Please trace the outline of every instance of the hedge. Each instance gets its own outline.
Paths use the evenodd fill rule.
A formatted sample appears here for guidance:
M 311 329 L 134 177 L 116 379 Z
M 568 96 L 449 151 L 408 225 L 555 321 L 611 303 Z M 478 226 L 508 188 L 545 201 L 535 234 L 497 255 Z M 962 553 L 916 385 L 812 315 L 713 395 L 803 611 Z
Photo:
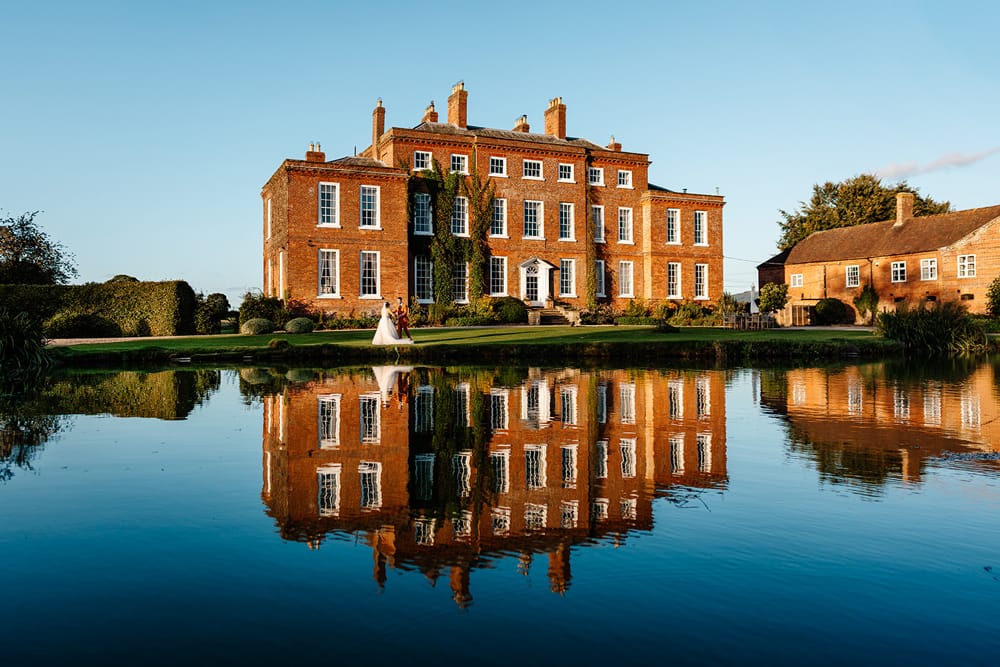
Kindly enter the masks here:
M 186 281 L 145 282 L 111 281 L 105 283 L 89 283 L 82 285 L 0 285 L 0 305 L 5 305 L 12 310 L 26 312 L 40 321 L 46 321 L 60 313 L 63 318 L 74 314 L 93 315 L 116 324 L 124 336 L 143 336 L 148 335 L 165 336 L 194 333 L 195 293 Z

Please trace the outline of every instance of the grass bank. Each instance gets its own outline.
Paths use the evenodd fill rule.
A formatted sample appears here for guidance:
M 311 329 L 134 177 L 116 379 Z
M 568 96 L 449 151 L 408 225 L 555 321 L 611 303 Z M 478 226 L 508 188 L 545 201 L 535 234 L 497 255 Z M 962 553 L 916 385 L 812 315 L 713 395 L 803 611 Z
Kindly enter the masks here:
M 647 326 L 587 327 L 522 327 L 431 328 L 412 331 L 415 344 L 395 347 L 371 346 L 371 330 L 316 332 L 308 334 L 223 335 L 153 339 L 139 338 L 110 342 L 64 345 L 51 348 L 58 361 L 69 366 L 123 366 L 192 362 L 202 363 L 319 361 L 332 364 L 390 361 L 432 363 L 474 362 L 502 363 L 515 362 L 547 363 L 623 361 L 635 363 L 680 360 L 701 360 L 729 364 L 785 360 L 804 361 L 833 360 L 846 357 L 877 358 L 901 353 L 900 345 L 874 336 L 870 331 L 849 329 L 809 329 L 742 331 L 713 328 L 685 328 L 675 333 L 663 333 Z

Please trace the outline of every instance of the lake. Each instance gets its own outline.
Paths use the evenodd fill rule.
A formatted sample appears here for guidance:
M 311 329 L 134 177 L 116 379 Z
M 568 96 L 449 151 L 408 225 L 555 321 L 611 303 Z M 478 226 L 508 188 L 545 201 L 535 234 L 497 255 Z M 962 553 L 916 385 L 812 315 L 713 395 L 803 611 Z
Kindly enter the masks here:
M 1000 529 L 1000 367 L 991 363 L 883 363 L 818 368 L 652 369 L 361 367 L 334 369 L 212 369 L 62 374 L 0 407 L 0 611 L 5 665 L 228 663 L 457 664 L 512 665 L 600 662 L 687 664 L 996 664 L 1000 658 Z

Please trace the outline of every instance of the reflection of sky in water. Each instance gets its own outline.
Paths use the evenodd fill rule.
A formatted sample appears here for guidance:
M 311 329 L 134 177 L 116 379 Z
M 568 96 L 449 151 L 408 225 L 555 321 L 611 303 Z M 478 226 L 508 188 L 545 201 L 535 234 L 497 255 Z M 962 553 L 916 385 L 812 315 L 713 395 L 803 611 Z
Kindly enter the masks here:
M 1000 483 L 988 443 L 997 408 L 991 367 L 984 366 L 959 380 L 916 378 L 917 386 L 942 389 L 941 425 L 911 424 L 920 435 L 905 467 L 896 447 L 902 425 L 892 421 L 895 379 L 879 379 L 877 368 L 844 369 L 821 374 L 826 389 L 862 376 L 861 415 L 846 391 L 841 405 L 832 400 L 819 420 L 803 404 L 796 373 L 696 371 L 683 389 L 695 405 L 697 373 L 719 378 L 723 396 L 711 395 L 712 416 L 724 417 L 725 433 L 712 433 L 715 465 L 724 464 L 722 483 L 672 485 L 668 442 L 655 452 L 666 471 L 642 489 L 651 520 L 609 531 L 593 530 L 567 541 L 570 584 L 562 593 L 552 593 L 550 571 L 562 532 L 550 527 L 541 541 L 495 546 L 472 558 L 467 580 L 472 604 L 463 610 L 455 604 L 451 568 L 444 565 L 435 581 L 401 555 L 380 588 L 367 532 L 334 527 L 316 548 L 278 536 L 280 528 L 260 494 L 267 483 L 261 434 L 266 397 L 244 402 L 236 374 L 224 372 L 218 390 L 178 421 L 81 415 L 0 488 L 0 553 L 4 554 L 0 619 L 7 633 L 6 664 L 49 664 L 74 660 L 171 664 L 186 659 L 252 663 L 323 656 L 381 664 L 407 657 L 419 663 L 469 654 L 484 664 L 516 664 L 609 656 L 636 661 L 669 656 L 672 663 L 840 664 L 846 661 L 988 664 L 1000 649 L 992 624 L 998 598 Z M 635 376 L 636 465 L 642 471 L 647 416 L 667 420 L 653 438 L 670 437 L 668 400 L 650 406 L 641 374 Z M 972 387 L 979 398 L 979 430 L 963 428 L 962 395 Z M 612 376 L 610 419 L 619 419 L 622 394 Z M 360 390 L 380 392 L 371 370 L 357 373 Z M 587 422 L 586 389 L 580 389 L 574 420 Z M 911 420 L 923 414 L 923 396 L 908 401 Z M 583 452 L 590 444 L 579 442 L 579 484 L 584 484 Z M 265 396 L 275 388 L 265 382 L 245 395 Z M 382 412 L 381 433 L 388 436 L 392 421 Z M 554 420 L 540 441 L 554 443 Z M 556 391 L 553 414 L 562 414 L 561 395 Z M 558 486 L 562 476 L 549 472 L 547 485 Z M 547 461 L 553 466 L 560 460 L 550 448 Z M 860 432 L 870 441 L 844 440 Z M 608 468 L 621 472 L 621 458 Z M 512 403 L 512 421 L 522 416 Z M 896 439 L 880 434 L 896 428 Z

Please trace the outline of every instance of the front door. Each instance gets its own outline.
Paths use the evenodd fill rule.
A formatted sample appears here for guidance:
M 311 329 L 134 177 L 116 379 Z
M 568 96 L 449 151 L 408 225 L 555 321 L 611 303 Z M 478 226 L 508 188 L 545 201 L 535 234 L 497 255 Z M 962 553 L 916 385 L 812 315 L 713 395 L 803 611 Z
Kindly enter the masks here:
M 526 283 L 525 288 L 527 301 L 534 303 L 538 302 L 538 278 L 537 274 L 529 274 L 526 277 Z
M 548 267 L 540 261 L 534 261 L 522 267 L 522 297 L 531 307 L 544 307 L 549 294 L 548 285 Z

